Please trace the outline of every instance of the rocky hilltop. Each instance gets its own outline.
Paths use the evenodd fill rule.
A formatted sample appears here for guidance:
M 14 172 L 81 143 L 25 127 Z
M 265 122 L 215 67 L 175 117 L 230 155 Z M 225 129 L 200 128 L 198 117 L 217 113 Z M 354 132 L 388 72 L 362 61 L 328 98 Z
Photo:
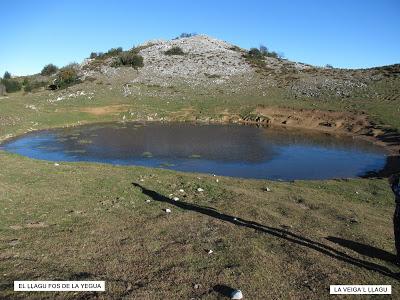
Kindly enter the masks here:
M 125 80 L 127 84 L 140 84 L 157 85 L 165 87 L 183 84 L 189 87 L 204 87 L 215 88 L 228 84 L 231 91 L 249 88 L 258 90 L 262 95 L 270 88 L 282 88 L 293 96 L 318 97 L 325 95 L 344 97 L 350 97 L 352 93 L 366 90 L 369 84 L 384 80 L 398 80 L 400 73 L 400 65 L 395 65 L 378 68 L 350 70 L 327 67 L 317 67 L 276 57 L 263 56 L 254 59 L 248 56 L 248 51 L 226 42 L 203 35 L 197 35 L 192 37 L 169 40 L 156 40 L 147 42 L 137 47 L 139 55 L 143 57 L 144 63 L 143 67 L 136 70 L 124 67 L 112 67 L 113 56 L 99 62 L 97 59 L 88 59 L 80 65 L 82 78 L 104 78 L 110 80 Z M 178 46 L 184 53 L 176 55 L 166 55 L 167 50 Z

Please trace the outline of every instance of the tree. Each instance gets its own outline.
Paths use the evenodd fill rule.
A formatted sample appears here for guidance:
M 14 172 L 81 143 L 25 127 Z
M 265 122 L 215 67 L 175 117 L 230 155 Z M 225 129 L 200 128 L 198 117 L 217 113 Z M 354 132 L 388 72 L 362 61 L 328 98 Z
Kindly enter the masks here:
M 262 45 L 259 46 L 259 51 L 260 51 L 262 55 L 267 55 L 269 52 L 268 48 L 266 46 Z
M 255 48 L 251 48 L 248 53 L 250 57 L 261 58 L 263 55 L 259 49 Z
M 10 73 L 7 71 L 5 71 L 3 78 L 4 79 L 11 79 L 11 73 Z
M 198 33 L 181 33 L 179 37 L 180 38 L 188 38 L 194 36 L 198 35 L 196 34 Z
M 78 73 L 76 69 L 72 63 L 61 69 L 60 70 L 55 81 L 56 86 L 60 88 L 63 88 L 74 84 L 79 82 Z
M 49 76 L 57 72 L 58 71 L 58 67 L 53 64 L 46 64 L 48 65 L 44 66 L 41 72 L 41 75 L 45 76 Z
M 2 82 L 4 85 L 6 89 L 6 92 L 9 93 L 15 92 L 21 90 L 21 85 L 17 80 L 9 79 L 3 79 Z

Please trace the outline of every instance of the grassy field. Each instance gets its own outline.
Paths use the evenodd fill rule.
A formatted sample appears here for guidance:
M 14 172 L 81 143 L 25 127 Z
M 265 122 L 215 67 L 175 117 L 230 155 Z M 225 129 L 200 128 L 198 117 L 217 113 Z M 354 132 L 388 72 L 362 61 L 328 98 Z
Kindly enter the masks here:
M 298 182 L 293 183 L 235 179 L 136 167 L 120 167 L 98 164 L 74 163 L 55 165 L 50 162 L 37 161 L 1 152 L 0 193 L 1 204 L 0 217 L 1 242 L 0 271 L 1 276 L 0 297 L 14 299 L 30 297 L 82 299 L 95 295 L 103 299 L 129 297 L 140 299 L 179 298 L 215 299 L 221 296 L 217 285 L 241 288 L 247 299 L 286 298 L 328 298 L 329 284 L 393 284 L 393 299 L 399 296 L 396 274 L 399 270 L 391 262 L 393 251 L 391 218 L 393 207 L 392 197 L 385 180 L 353 180 Z M 12 292 L 13 280 L 105 280 L 108 286 L 105 293 L 57 293 L 34 294 Z M 170 193 L 181 198 L 178 202 L 169 200 Z M 165 208 L 170 208 L 173 212 L 165 213 Z M 198 192 L 200 186 L 204 191 Z
M 57 167 L 53 163 L 29 159 L 0 151 L 0 298 L 11 299 L 35 298 L 86 299 L 91 297 L 103 299 L 117 298 L 160 299 L 164 298 L 185 299 L 195 298 L 208 299 L 223 298 L 224 286 L 242 289 L 246 299 L 280 299 L 284 298 L 317 299 L 329 298 L 329 284 L 392 284 L 394 300 L 400 296 L 396 274 L 400 270 L 392 262 L 394 251 L 392 220 L 394 201 L 385 179 L 361 179 L 321 181 L 276 182 L 227 178 L 198 174 L 179 173 L 165 170 L 83 163 L 62 163 Z M 166 119 L 171 120 L 220 120 L 226 115 L 244 115 L 253 111 L 257 105 L 344 110 L 364 110 L 378 121 L 399 129 L 399 100 L 376 99 L 369 94 L 355 94 L 344 102 L 328 97 L 324 99 L 290 98 L 280 90 L 271 88 L 263 95 L 256 89 L 238 94 L 228 94 L 229 86 L 210 91 L 188 90 L 179 86 L 173 89 L 154 86 L 140 86 L 141 96 L 122 97 L 120 89 L 103 84 L 85 83 L 51 95 L 46 91 L 26 95 L 15 93 L 0 99 L 0 137 L 4 138 L 37 129 L 106 121 Z M 106 280 L 106 293 L 56 293 L 34 294 L 13 292 L 13 280 Z M 68 97 L 60 101 L 50 102 L 61 96 L 75 93 L 80 90 L 95 92 L 91 100 L 86 96 Z M 170 201 L 170 193 L 181 198 L 178 202 Z M 387 86 L 374 86 L 375 91 L 386 90 Z M 205 192 L 196 191 L 200 186 Z

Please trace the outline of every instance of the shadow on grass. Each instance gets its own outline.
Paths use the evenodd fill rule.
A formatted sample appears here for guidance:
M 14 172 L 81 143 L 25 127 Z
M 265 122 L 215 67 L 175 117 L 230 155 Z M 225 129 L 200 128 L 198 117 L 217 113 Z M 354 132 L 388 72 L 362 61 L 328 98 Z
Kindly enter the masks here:
M 326 239 L 341 246 L 345 247 L 354 251 L 362 255 L 369 256 L 367 257 L 375 258 L 389 262 L 395 262 L 397 256 L 393 254 L 381 249 L 361 243 L 336 237 L 328 236 Z
M 226 285 L 215 285 L 213 288 L 214 291 L 228 298 L 232 297 L 231 296 L 236 290 Z
M 182 209 L 192 211 L 239 226 L 250 228 L 263 233 L 268 234 L 313 250 L 335 259 L 339 260 L 358 267 L 377 272 L 385 276 L 396 279 L 400 278 L 398 274 L 383 266 L 370 262 L 355 258 L 330 246 L 293 233 L 289 231 L 260 224 L 256 222 L 243 219 L 222 213 L 219 212 L 212 208 L 197 205 L 178 201 L 174 201 L 167 197 L 152 190 L 146 188 L 137 183 L 132 182 L 132 185 L 141 189 L 142 193 L 150 197 L 155 201 L 164 202 Z

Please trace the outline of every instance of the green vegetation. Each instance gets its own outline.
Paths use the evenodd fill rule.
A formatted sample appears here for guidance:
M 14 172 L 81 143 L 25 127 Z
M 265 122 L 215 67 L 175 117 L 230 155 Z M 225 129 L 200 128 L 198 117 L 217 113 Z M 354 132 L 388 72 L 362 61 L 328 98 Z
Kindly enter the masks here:
M 182 33 L 177 37 L 175 39 L 183 38 L 187 38 L 192 37 L 197 35 L 197 33 Z
M 100 52 L 91 52 L 89 58 L 92 59 L 104 60 L 104 59 L 117 56 L 124 51 L 122 47 L 116 47 L 118 48 L 113 48 L 109 49 L 106 53 Z
M 19 81 L 14 79 L 9 79 L 11 78 L 7 76 L 3 76 L 5 77 L 1 80 L 1 83 L 5 86 L 6 90 L 7 93 L 11 93 L 16 92 L 21 90 L 22 86 L 20 82 Z
M 220 296 L 213 288 L 217 283 L 240 288 L 247 299 L 268 299 L 272 293 L 284 298 L 289 292 L 294 299 L 323 299 L 328 297 L 327 285 L 346 283 L 368 284 L 375 282 L 397 286 L 398 280 L 367 268 L 373 266 L 385 268 L 390 272 L 398 272 L 398 267 L 378 256 L 369 257 L 345 246 L 347 241 L 375 247 L 387 253 L 394 253 L 391 218 L 393 209 L 392 195 L 385 180 L 361 180 L 277 182 L 261 180 L 246 180 L 139 167 L 127 167 L 88 163 L 54 163 L 29 159 L 0 151 L 0 233 L 2 245 L 0 269 L 3 283 L 0 293 L 2 299 L 22 299 L 32 297 L 28 292 L 13 292 L 13 280 L 106 280 L 107 287 L 102 298 L 179 299 L 199 298 L 216 299 Z M 35 293 L 35 297 L 59 298 L 60 293 Z M 131 183 L 136 182 L 154 193 L 154 199 Z M 162 202 L 171 194 L 180 198 L 178 202 Z M 79 293 L 79 299 L 93 297 L 92 293 Z M 393 298 L 399 298 L 399 289 L 393 289 Z M 170 214 L 163 212 L 167 208 L 172 209 Z M 196 192 L 200 186 L 205 192 Z M 34 259 L 35 264 L 25 263 Z
M 185 53 L 182 49 L 182 48 L 178 46 L 175 46 L 173 47 L 163 53 L 165 53 L 165 55 L 184 55 Z
M 44 76 L 49 76 L 56 73 L 58 71 L 58 67 L 53 64 L 49 64 L 45 66 L 44 66 L 40 74 Z
M 23 85 L 24 87 L 24 91 L 27 92 L 32 92 L 40 89 L 41 88 L 45 87 L 49 84 L 48 83 L 47 81 L 34 81 L 30 82 L 28 79 L 24 79 Z
M 283 58 L 283 54 L 280 54 L 274 51 L 269 51 L 267 47 L 262 45 L 258 48 L 252 48 L 246 53 L 243 56 L 248 62 L 255 66 L 260 67 L 265 67 L 264 57 L 270 57 L 274 58 L 279 59 Z
M 7 71 L 4 74 L 2 80 L 0 77 L 0 83 L 3 84 L 7 93 L 11 93 L 15 92 L 20 91 L 22 87 L 21 83 L 17 80 L 16 79 L 12 79 L 11 73 Z
M 123 66 L 130 66 L 136 69 L 142 67 L 143 67 L 143 57 L 133 51 L 128 51 L 130 52 L 123 52 L 119 54 L 117 58 L 115 58 L 112 64 L 112 66 L 116 67 Z
M 11 73 L 7 71 L 6 70 L 3 76 L 3 79 L 11 79 Z
M 23 90 L 24 88 L 24 92 L 28 93 L 33 91 L 33 89 L 29 82 L 26 83 L 22 86 L 24 86 Z
M 121 53 L 122 51 L 123 53 L 123 51 L 122 47 L 117 47 L 119 48 L 112 48 L 107 51 L 106 55 L 109 56 L 115 56 Z
M 94 59 L 97 58 L 98 54 L 99 53 L 93 52 L 92 52 L 89 57 L 90 59 Z
M 78 73 L 74 64 L 71 64 L 67 66 L 60 69 L 57 75 L 55 83 L 60 89 L 73 85 L 80 82 L 78 77 Z

